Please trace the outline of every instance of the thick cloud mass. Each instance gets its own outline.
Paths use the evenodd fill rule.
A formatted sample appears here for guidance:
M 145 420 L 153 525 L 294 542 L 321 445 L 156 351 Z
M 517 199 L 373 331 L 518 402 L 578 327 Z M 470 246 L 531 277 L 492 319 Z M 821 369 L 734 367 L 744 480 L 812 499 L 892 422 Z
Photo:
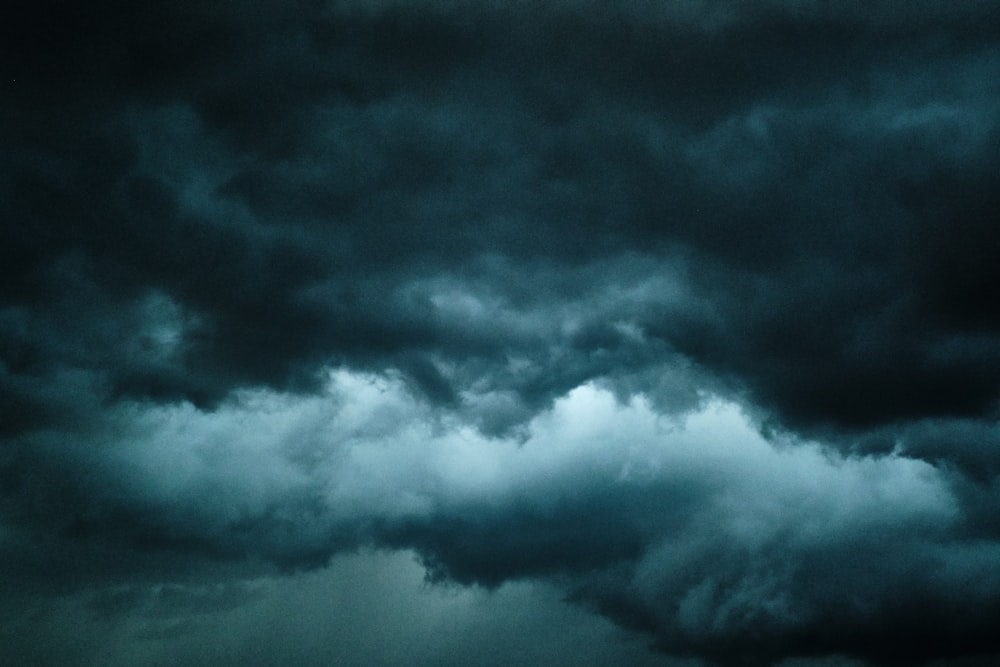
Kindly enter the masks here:
M 0 122 L 0 545 L 5 565 L 0 584 L 11 600 L 0 619 L 0 637 L 20 635 L 13 618 L 38 609 L 54 630 L 73 609 L 96 609 L 98 637 L 139 609 L 165 609 L 173 649 L 157 655 L 123 644 L 85 654 L 45 649 L 21 637 L 7 658 L 41 662 L 248 661 L 236 648 L 224 659 L 204 647 L 207 628 L 246 628 L 284 610 L 304 577 L 336 576 L 351 551 L 374 580 L 412 551 L 436 586 L 479 586 L 521 599 L 560 636 L 587 609 L 645 637 L 669 664 L 987 664 L 1000 650 L 991 630 L 1000 622 L 1000 311 L 992 294 L 1000 279 L 1000 16 L 990 2 L 728 2 L 620 3 L 348 2 L 172 3 L 13 3 L 0 31 L 4 91 Z M 320 648 L 296 654 L 303 663 L 399 661 L 400 643 L 380 655 Z M 414 664 L 468 663 L 471 647 L 446 641 L 406 658 Z M 541 632 L 522 653 L 480 657 L 484 665 L 558 659 Z M 637 660 L 632 649 L 593 645 L 606 662 Z M 577 605 L 563 614 L 532 592 L 545 588 Z M 397 627 L 402 638 L 432 626 Z

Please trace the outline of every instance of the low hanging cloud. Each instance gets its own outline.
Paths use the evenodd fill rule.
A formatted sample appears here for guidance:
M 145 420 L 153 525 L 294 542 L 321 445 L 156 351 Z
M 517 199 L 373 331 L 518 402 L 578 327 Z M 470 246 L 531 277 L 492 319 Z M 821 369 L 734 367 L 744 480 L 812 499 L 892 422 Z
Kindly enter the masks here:
M 27 604 L 192 585 L 226 590 L 266 576 L 289 582 L 350 553 L 412 552 L 438 586 L 552 585 L 574 603 L 647 637 L 661 654 L 699 664 L 789 664 L 798 659 L 897 665 L 991 658 L 999 649 L 987 632 L 997 617 L 1000 319 L 991 294 L 997 283 L 1000 37 L 991 2 L 897 3 L 790 2 L 510 3 L 264 2 L 245 12 L 222 4 L 97 2 L 77 9 L 16 2 L 0 34 L 6 96 L 0 112 L 0 481 L 0 541 L 8 567 L 1 585 Z
M 91 576 L 109 586 L 121 578 L 143 582 L 142 571 L 174 551 L 174 577 L 188 570 L 191 555 L 241 564 L 244 577 L 270 563 L 287 572 L 321 565 L 335 554 L 364 547 L 413 549 L 433 580 L 496 587 L 505 581 L 556 580 L 571 599 L 629 627 L 647 631 L 668 654 L 708 656 L 721 662 L 775 660 L 787 654 L 853 654 L 888 664 L 934 655 L 955 640 L 971 647 L 988 646 L 1000 584 L 992 566 L 1000 545 L 975 535 L 951 476 L 925 462 L 897 455 L 847 457 L 813 442 L 765 440 L 735 404 L 714 400 L 684 418 L 663 417 L 640 393 L 623 405 L 607 390 L 582 384 L 531 421 L 521 439 L 492 438 L 411 396 L 403 381 L 338 371 L 320 394 L 306 398 L 263 391 L 245 392 L 210 414 L 188 406 L 120 405 L 106 428 L 69 441 L 40 433 L 20 444 L 21 468 L 35 471 L 5 503 L 30 520 L 18 527 L 38 552 L 26 554 L 32 567 L 53 568 L 68 580 Z M 954 621 L 961 610 L 975 610 L 977 621 Z

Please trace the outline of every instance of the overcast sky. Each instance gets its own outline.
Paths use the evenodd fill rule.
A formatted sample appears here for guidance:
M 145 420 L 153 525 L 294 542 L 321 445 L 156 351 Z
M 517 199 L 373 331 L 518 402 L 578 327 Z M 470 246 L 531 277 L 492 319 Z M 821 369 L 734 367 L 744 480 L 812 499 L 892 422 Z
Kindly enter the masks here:
M 1000 660 L 1000 184 L 1000 11 L 995 1 L 681 0 L 663 2 L 303 0 L 60 3 L 14 0 L 0 24 L 0 663 L 15 665 L 497 665 L 644 665 L 668 667 L 982 667 Z

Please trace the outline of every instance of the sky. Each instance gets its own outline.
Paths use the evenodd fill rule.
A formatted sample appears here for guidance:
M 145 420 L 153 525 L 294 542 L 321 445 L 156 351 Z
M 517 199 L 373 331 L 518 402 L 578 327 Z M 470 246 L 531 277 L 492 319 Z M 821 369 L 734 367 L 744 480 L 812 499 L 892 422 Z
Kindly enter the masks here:
M 992 1 L 691 0 L 661 1 L 294 0 L 65 3 L 13 0 L 0 27 L 0 663 L 37 666 L 268 665 L 628 665 L 674 667 L 984 667 L 1000 656 L 1000 304 L 1000 8 Z

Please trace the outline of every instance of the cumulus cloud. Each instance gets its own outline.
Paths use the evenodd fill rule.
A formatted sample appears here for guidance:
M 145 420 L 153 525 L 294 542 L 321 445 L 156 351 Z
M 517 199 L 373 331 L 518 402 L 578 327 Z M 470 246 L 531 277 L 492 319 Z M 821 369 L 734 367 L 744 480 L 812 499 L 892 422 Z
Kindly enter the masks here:
M 8 589 L 46 600 L 93 586 L 171 586 L 194 575 L 207 587 L 320 567 L 335 555 L 370 548 L 415 552 L 432 580 L 501 590 L 512 581 L 548 581 L 576 603 L 647 635 L 662 653 L 700 661 L 768 663 L 799 659 L 907 664 L 995 653 L 986 631 L 996 616 L 997 421 L 1000 392 L 1000 320 L 991 293 L 997 283 L 998 35 L 990 2 L 876 2 L 861 10 L 846 2 L 508 3 L 262 2 L 249 12 L 218 4 L 97 2 L 76 9 L 16 2 L 0 35 L 6 95 L 0 115 L 0 199 L 0 520 Z
M 992 566 L 1000 544 L 972 536 L 963 501 L 948 474 L 923 461 L 893 454 L 849 457 L 813 442 L 765 440 L 736 405 L 715 399 L 685 418 L 662 416 L 641 393 L 622 405 L 610 391 L 582 384 L 533 419 L 520 439 L 488 437 L 452 414 L 440 414 L 407 392 L 403 380 L 334 372 L 323 392 L 309 398 L 260 390 L 242 393 L 211 414 L 183 405 L 120 404 L 106 428 L 69 441 L 40 434 L 22 441 L 20 468 L 36 471 L 5 499 L 26 519 L 11 528 L 57 536 L 39 546 L 70 580 L 86 575 L 105 581 L 144 579 L 134 563 L 174 550 L 235 563 L 248 572 L 286 571 L 323 565 L 332 555 L 362 547 L 413 549 L 433 580 L 497 587 L 508 581 L 553 579 L 576 601 L 651 635 L 667 653 L 765 661 L 792 653 L 852 653 L 876 660 L 933 655 L 947 638 L 985 643 L 1000 583 Z M 950 618 L 961 609 L 974 609 L 982 620 L 957 626 Z M 226 606 L 234 589 L 215 589 L 203 603 Z M 97 548 L 116 554 L 104 563 L 94 563 Z M 895 643 L 918 630 L 902 654 Z M 176 562 L 173 576 L 182 577 L 190 566 Z M 26 498 L 47 498 L 27 508 Z

